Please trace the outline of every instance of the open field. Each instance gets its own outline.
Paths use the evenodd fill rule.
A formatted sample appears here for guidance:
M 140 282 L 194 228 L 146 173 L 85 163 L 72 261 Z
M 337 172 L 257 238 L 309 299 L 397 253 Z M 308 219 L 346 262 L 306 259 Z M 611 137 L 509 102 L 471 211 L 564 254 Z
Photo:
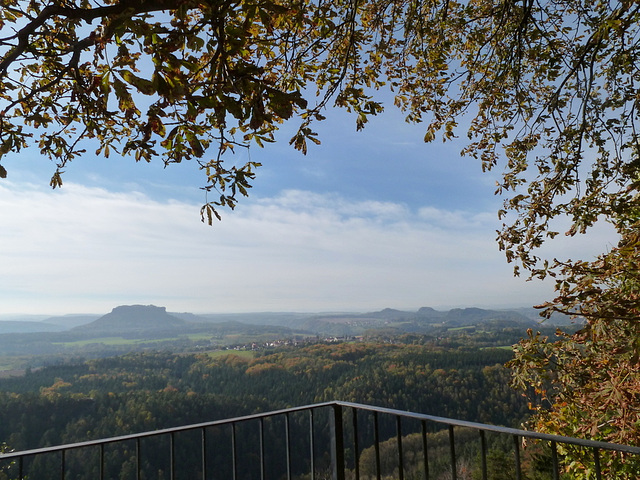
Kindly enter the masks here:
M 210 334 L 185 334 L 173 337 L 153 338 L 126 338 L 118 336 L 101 337 L 65 342 L 55 342 L 52 344 L 67 347 L 83 347 L 89 345 L 98 344 L 114 346 L 123 345 L 137 345 L 157 343 L 172 342 L 183 340 L 198 341 L 203 340 L 210 341 L 214 337 Z
M 207 352 L 207 355 L 213 358 L 228 356 L 232 356 L 230 355 L 237 356 L 243 358 L 254 358 L 255 356 L 254 352 L 249 350 L 215 350 Z

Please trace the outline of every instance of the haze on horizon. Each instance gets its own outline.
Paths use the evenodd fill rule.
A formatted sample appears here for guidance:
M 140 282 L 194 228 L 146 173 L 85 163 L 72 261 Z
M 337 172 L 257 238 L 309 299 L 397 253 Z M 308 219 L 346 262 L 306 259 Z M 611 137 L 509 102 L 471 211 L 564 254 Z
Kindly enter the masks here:
M 94 158 L 91 154 L 68 165 L 62 189 L 51 191 L 48 185 L 54 164 L 38 155 L 37 149 L 26 150 L 7 161 L 8 178 L 0 182 L 3 233 L 0 239 L 0 314 L 44 314 L 105 313 L 117 305 L 154 304 L 175 312 L 212 313 L 278 311 L 324 312 L 329 311 L 372 311 L 388 308 L 407 309 L 465 307 L 528 307 L 552 298 L 553 284 L 516 278 L 496 244 L 497 213 L 502 201 L 494 196 L 495 174 L 483 174 L 477 161 L 459 156 L 463 142 L 424 144 L 422 127 L 405 124 L 400 113 L 390 110 L 367 126 L 364 132 L 356 133 L 353 119 L 343 112 L 330 112 L 329 119 L 318 128 L 322 142 L 305 157 L 288 146 L 286 128 L 279 143 L 250 150 L 251 159 L 262 163 L 249 198 L 243 198 L 235 211 L 222 211 L 223 220 L 211 227 L 200 222 L 199 209 L 204 200 L 202 174 L 195 164 L 180 164 L 164 169 L 160 163 L 140 164 L 129 158 Z M 556 239 L 544 252 L 549 257 L 587 257 L 610 246 L 614 238 L 604 225 L 584 237 Z M 246 153 L 239 153 L 238 162 L 246 161 Z

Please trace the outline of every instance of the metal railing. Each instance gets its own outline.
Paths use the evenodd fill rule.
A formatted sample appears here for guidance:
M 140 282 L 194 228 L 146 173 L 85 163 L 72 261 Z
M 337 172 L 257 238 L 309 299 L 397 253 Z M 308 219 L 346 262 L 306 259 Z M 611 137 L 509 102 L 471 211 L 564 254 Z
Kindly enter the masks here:
M 24 451 L 0 454 L 0 477 L 12 480 L 39 479 L 172 479 L 250 479 L 369 480 L 419 478 L 426 480 L 470 478 L 469 469 L 474 469 L 476 478 L 488 479 L 493 462 L 499 461 L 497 468 L 509 470 L 517 480 L 523 479 L 523 464 L 531 464 L 530 449 L 546 464 L 548 479 L 559 480 L 567 455 L 581 459 L 596 479 L 611 478 L 608 468 L 611 454 L 627 466 L 640 458 L 640 448 L 565 437 L 352 403 L 336 401 L 198 424 L 90 441 Z M 502 452 L 497 461 L 491 454 L 494 450 Z

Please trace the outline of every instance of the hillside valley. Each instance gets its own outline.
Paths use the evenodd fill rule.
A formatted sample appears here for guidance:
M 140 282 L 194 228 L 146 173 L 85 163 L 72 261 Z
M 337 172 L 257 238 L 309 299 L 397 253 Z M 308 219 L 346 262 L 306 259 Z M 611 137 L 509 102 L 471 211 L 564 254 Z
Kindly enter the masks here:
M 278 342 L 309 342 L 351 338 L 390 338 L 402 335 L 413 335 L 443 338 L 475 335 L 476 340 L 487 336 L 486 345 L 507 347 L 517 342 L 529 328 L 553 332 L 553 323 L 540 324 L 533 311 L 491 310 L 476 308 L 462 308 L 440 311 L 427 307 L 412 311 L 389 309 L 363 313 L 316 313 L 276 312 L 233 314 L 194 314 L 186 312 L 168 312 L 165 307 L 150 305 L 122 305 L 103 315 L 70 315 L 45 317 L 37 321 L 22 318 L 0 320 L 0 371 L 17 370 L 45 365 L 70 357 L 95 358 L 122 354 L 135 351 L 164 350 L 183 352 L 222 350 L 230 348 L 251 349 L 260 348 Z
M 491 310 L 476 308 L 458 308 L 445 311 L 439 311 L 429 307 L 423 307 L 415 311 L 405 311 L 388 308 L 377 312 L 359 313 L 309 313 L 287 312 L 263 312 L 228 314 L 194 314 L 186 312 L 167 312 L 166 308 L 152 305 L 124 305 L 116 307 L 108 314 L 79 314 L 56 316 L 13 316 L 5 315 L 0 318 L 0 334 L 9 333 L 23 333 L 65 331 L 83 332 L 88 334 L 159 330 L 202 326 L 212 324 L 235 322 L 244 324 L 282 326 L 315 334 L 324 334 L 333 329 L 332 325 L 340 324 L 347 334 L 353 335 L 362 333 L 362 326 L 377 328 L 392 325 L 401 331 L 421 329 L 426 332 L 429 328 L 466 326 L 487 323 L 536 326 L 540 320 L 537 310 L 531 309 L 503 310 Z M 548 324 L 558 324 L 562 317 L 554 318 Z
M 42 325 L 63 328 L 58 331 L 26 331 L 0 334 L 0 440 L 12 448 L 24 449 L 128 434 L 334 400 L 342 400 L 454 418 L 518 427 L 530 414 L 524 397 L 510 387 L 510 373 L 504 365 L 512 356 L 512 346 L 532 327 L 554 336 L 555 326 L 540 324 L 522 312 L 470 308 L 439 311 L 426 307 L 411 312 L 391 309 L 362 313 L 267 313 L 224 315 L 202 315 L 168 312 L 166 308 L 150 305 L 123 305 L 104 315 L 41 318 Z M 121 478 L 130 463 L 117 461 L 110 478 Z M 41 478 L 45 467 L 33 464 L 30 477 Z M 384 438 L 393 438 L 393 428 L 386 426 L 380 431 Z M 159 456 L 153 470 L 151 477 L 165 468 Z M 473 454 L 463 453 L 470 466 L 475 462 Z M 222 432 L 217 440 L 229 444 Z M 33 320 L 22 326 L 33 330 Z

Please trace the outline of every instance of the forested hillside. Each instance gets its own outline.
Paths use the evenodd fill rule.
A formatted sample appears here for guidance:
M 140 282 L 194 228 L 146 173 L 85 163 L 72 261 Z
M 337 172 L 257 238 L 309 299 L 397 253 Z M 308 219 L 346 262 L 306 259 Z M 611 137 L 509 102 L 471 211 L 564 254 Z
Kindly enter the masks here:
M 526 414 L 527 408 L 522 398 L 508 387 L 509 375 L 502 365 L 512 356 L 506 349 L 446 348 L 430 345 L 359 343 L 319 344 L 284 348 L 244 355 L 175 354 L 164 352 L 147 352 L 47 367 L 19 377 L 0 380 L 0 439 L 17 450 L 130 433 L 330 400 L 345 400 L 483 422 L 517 426 Z

